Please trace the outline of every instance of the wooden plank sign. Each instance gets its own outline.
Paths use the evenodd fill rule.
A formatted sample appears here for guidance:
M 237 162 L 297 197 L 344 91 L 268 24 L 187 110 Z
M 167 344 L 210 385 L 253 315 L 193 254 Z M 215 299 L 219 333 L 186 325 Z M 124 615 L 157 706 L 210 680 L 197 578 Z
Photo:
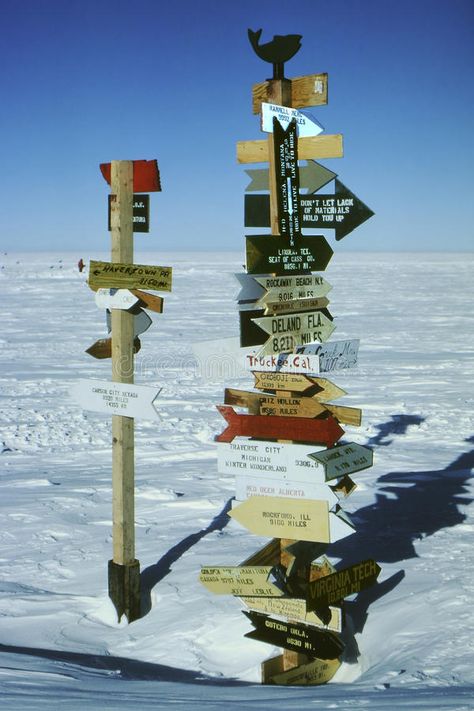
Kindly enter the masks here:
M 341 438 L 344 432 L 333 416 L 322 419 L 279 417 L 269 417 L 257 415 L 238 415 L 232 407 L 218 404 L 217 408 L 228 424 L 224 431 L 219 435 L 215 435 L 215 441 L 222 442 L 231 442 L 235 437 L 242 436 L 253 437 L 265 439 L 283 439 L 301 442 L 312 442 L 330 447 Z
M 264 477 L 251 476 L 237 472 L 235 484 L 236 488 L 235 498 L 239 501 L 244 501 L 253 496 L 285 497 L 299 499 L 309 499 L 326 501 L 330 509 L 339 503 L 339 497 L 331 487 L 326 484 L 311 482 L 299 482 L 292 479 L 288 482 L 282 474 L 278 478 L 272 479 Z
M 318 483 L 323 483 L 327 481 L 324 467 L 314 459 L 309 458 L 309 454 L 314 451 L 314 446 L 238 439 L 230 443 L 218 443 L 217 448 L 217 468 L 219 473 L 236 475 L 237 471 L 244 476 L 257 476 L 261 479 L 279 479 L 283 485 L 297 482 Z
M 330 372 L 334 370 L 346 369 L 356 366 L 358 361 L 359 339 L 354 339 L 350 340 L 332 341 L 329 343 L 314 343 L 297 346 L 296 350 L 298 353 L 319 355 L 321 372 Z
M 88 348 L 85 352 L 97 359 L 104 359 L 112 357 L 112 338 L 104 338 L 96 341 L 93 345 Z M 133 345 L 133 353 L 135 354 L 139 352 L 141 348 L 141 343 L 139 338 L 135 337 Z
M 270 372 L 283 375 L 315 375 L 319 373 L 319 360 L 317 356 L 307 356 L 303 357 L 290 353 L 283 353 L 267 356 L 260 356 L 249 354 L 245 355 L 245 365 L 250 370 L 256 370 Z M 300 378 L 295 378 L 296 383 Z M 306 387 L 311 387 L 307 383 Z
M 147 265 L 103 262 L 91 260 L 90 263 L 89 278 L 88 282 L 90 287 L 94 290 L 101 287 L 110 288 L 129 289 L 146 288 L 158 291 L 171 291 L 172 275 L 172 267 L 166 267 Z
M 294 245 L 290 246 L 286 237 L 270 235 L 254 235 L 246 237 L 246 265 L 248 274 L 260 274 L 269 273 L 277 276 L 299 274 L 303 274 L 313 271 L 324 271 L 334 252 L 323 235 L 304 236 L 294 240 Z
M 270 336 L 259 352 L 263 355 L 278 353 L 292 350 L 298 344 L 316 341 L 325 342 L 336 328 L 332 320 L 323 311 L 319 310 L 284 315 L 268 316 L 251 319 L 255 324 Z
M 264 316 L 271 316 L 275 315 L 299 312 L 319 310 L 325 308 L 329 305 L 329 300 L 325 297 L 319 297 L 315 298 L 296 299 L 289 301 L 285 301 L 267 302 L 265 305 Z
M 255 630 L 244 635 L 249 638 L 302 653 L 312 657 L 316 657 L 324 659 L 333 659 L 339 657 L 344 649 L 344 644 L 334 633 L 299 623 L 281 621 L 260 613 L 251 611 L 242 611 L 250 620 Z
M 311 458 L 324 466 L 326 473 L 329 478 L 350 474 L 369 468 L 373 465 L 373 451 L 367 447 L 354 443 L 348 443 L 331 448 L 321 452 L 316 452 L 309 455 Z
M 300 190 L 307 189 L 308 194 L 313 193 L 325 186 L 329 182 L 335 178 L 337 174 L 313 160 L 299 164 L 299 176 Z M 269 190 L 269 172 L 268 168 L 262 168 L 258 169 L 246 169 L 245 171 L 252 181 L 245 188 L 246 192 L 260 192 Z
M 308 159 L 338 158 L 343 156 L 343 144 L 342 135 L 338 134 L 335 135 L 323 134 L 321 135 L 301 138 L 298 142 L 298 156 L 299 160 Z M 268 162 L 269 157 L 267 140 L 254 140 L 252 141 L 241 141 L 237 142 L 237 162 L 243 164 Z
M 269 566 L 240 566 L 224 567 L 202 567 L 201 570 L 199 580 L 207 589 L 216 594 L 229 594 L 239 596 L 244 596 L 248 595 L 257 597 L 261 596 L 268 597 L 279 597 L 283 594 L 281 590 L 267 580 L 273 567 Z
M 312 274 L 310 275 L 275 277 L 253 277 L 266 291 L 258 300 L 259 305 L 263 306 L 269 302 L 287 302 L 297 299 L 301 299 L 325 297 L 333 287 L 325 280 L 323 276 Z
M 160 177 L 157 162 L 154 158 L 153 160 L 133 160 L 133 190 L 137 193 L 141 192 L 145 193 L 161 191 Z M 102 163 L 100 166 L 101 173 L 108 184 L 111 185 L 111 163 Z
M 341 661 L 337 659 L 323 660 L 316 658 L 302 664 L 289 669 L 284 664 L 284 654 L 262 662 L 262 680 L 264 684 L 287 685 L 291 686 L 296 685 L 321 685 L 330 681 L 341 666 Z
M 313 581 L 309 582 L 307 590 L 307 609 L 310 611 L 322 606 L 330 605 L 332 603 L 338 603 L 346 597 L 369 587 L 375 583 L 381 570 L 380 566 L 372 559 L 368 559 L 354 565 Z
M 328 77 L 327 73 L 321 73 L 297 77 L 288 80 L 291 84 L 291 106 L 295 108 L 302 108 L 327 104 L 328 86 Z M 262 102 L 267 102 L 271 100 L 272 96 L 272 84 L 269 80 L 254 85 L 252 88 L 252 109 L 254 114 L 260 113 Z
M 296 598 L 276 597 L 247 597 L 242 597 L 242 602 L 249 608 L 270 615 L 275 615 L 304 623 L 316 627 L 323 627 L 339 633 L 342 631 L 342 611 L 340 607 L 330 606 L 331 617 L 327 625 L 319 618 L 315 612 L 308 612 L 306 608 L 306 600 Z
M 275 176 L 279 232 L 280 236 L 285 237 L 290 247 L 294 246 L 296 238 L 301 238 L 300 230 L 301 228 L 299 198 L 299 186 L 297 156 L 297 147 L 296 120 L 291 120 L 285 130 L 275 116 L 273 122 Z M 271 199 L 268 197 L 269 205 Z
M 112 309 L 129 310 L 139 302 L 139 298 L 130 291 L 126 289 L 119 289 L 99 288 L 95 294 L 95 299 L 96 305 L 100 308 Z
M 151 387 L 124 383 L 93 380 L 79 380 L 70 390 L 71 394 L 84 409 L 107 414 L 118 415 L 129 418 L 158 419 L 158 414 L 153 404 L 162 388 Z
M 302 113 L 296 109 L 270 103 L 263 102 L 261 106 L 261 127 L 262 131 L 272 133 L 274 129 L 273 119 L 276 118 L 283 129 L 287 129 L 291 121 L 295 121 L 299 138 L 306 136 L 314 136 L 319 134 L 325 129 L 312 117 Z
M 291 374 L 267 371 L 259 372 L 254 371 L 253 373 L 255 380 L 255 388 L 272 391 L 283 390 L 309 394 L 313 397 L 324 402 L 336 399 L 348 393 L 326 379 L 306 375 L 302 374 Z

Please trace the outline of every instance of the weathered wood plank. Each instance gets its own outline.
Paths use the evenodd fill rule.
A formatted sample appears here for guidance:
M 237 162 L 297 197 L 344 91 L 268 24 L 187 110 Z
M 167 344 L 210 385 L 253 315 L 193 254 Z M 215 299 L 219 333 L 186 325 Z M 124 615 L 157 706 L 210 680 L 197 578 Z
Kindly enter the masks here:
M 343 138 L 341 134 L 322 134 L 312 137 L 303 137 L 298 140 L 298 160 L 308 159 L 338 158 L 343 156 Z M 237 162 L 243 164 L 269 162 L 269 144 L 268 140 L 261 140 L 241 141 L 237 142 Z
M 290 85 L 290 97 L 283 101 L 275 101 L 272 93 L 274 81 L 270 80 L 256 84 L 252 88 L 252 110 L 255 115 L 261 112 L 261 103 L 277 103 L 295 108 L 301 108 L 310 106 L 325 105 L 328 101 L 328 77 L 327 73 L 321 73 L 297 77 L 287 80 Z

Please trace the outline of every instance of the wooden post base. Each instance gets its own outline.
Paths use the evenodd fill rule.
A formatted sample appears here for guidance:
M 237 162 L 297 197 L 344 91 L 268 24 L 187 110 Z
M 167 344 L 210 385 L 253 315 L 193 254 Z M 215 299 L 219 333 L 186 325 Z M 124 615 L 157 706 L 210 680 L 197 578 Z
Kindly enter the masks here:
M 138 560 L 126 565 L 120 565 L 111 560 L 108 562 L 108 586 L 109 596 L 115 606 L 118 616 L 119 623 L 124 613 L 130 623 L 140 618 L 141 614 L 140 595 L 140 564 Z

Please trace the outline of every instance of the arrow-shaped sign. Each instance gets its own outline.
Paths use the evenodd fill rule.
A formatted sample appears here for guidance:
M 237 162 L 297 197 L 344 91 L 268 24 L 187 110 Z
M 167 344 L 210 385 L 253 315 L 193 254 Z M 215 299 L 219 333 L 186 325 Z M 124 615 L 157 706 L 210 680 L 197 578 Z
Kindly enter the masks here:
M 155 295 L 149 293 L 141 290 L 135 289 L 131 293 L 139 299 L 139 305 L 143 308 L 150 310 L 157 313 L 162 313 L 163 311 L 164 300 L 162 297 Z
M 261 596 L 268 597 L 281 597 L 282 591 L 267 580 L 272 569 L 272 566 L 241 566 L 223 567 L 202 567 L 201 570 L 199 580 L 207 589 L 216 594 L 228 594 L 240 596 L 244 596 L 249 595 L 257 597 Z
M 329 301 L 326 296 L 313 298 L 296 299 L 289 301 L 268 301 L 265 305 L 264 316 L 268 315 L 272 316 L 274 315 L 317 310 L 325 308 L 329 305 Z
M 349 474 L 369 468 L 373 465 L 373 451 L 366 447 L 352 442 L 347 444 L 339 445 L 321 452 L 310 453 L 310 457 L 324 466 L 328 478 L 331 478 Z
M 156 159 L 151 160 L 133 160 L 133 190 L 136 192 L 143 192 L 145 193 L 157 191 L 161 191 L 160 177 Z M 110 186 L 111 183 L 111 163 L 104 163 L 100 165 L 101 174 Z
M 310 445 L 292 444 L 252 440 L 243 439 L 239 438 L 230 443 L 218 443 L 217 448 L 217 467 L 219 473 L 228 474 L 234 474 L 238 472 L 248 477 L 256 476 L 273 480 L 278 479 L 284 484 L 289 485 L 296 482 L 317 483 L 323 483 L 327 481 L 324 469 L 320 464 L 308 457 L 314 447 Z M 248 559 L 245 564 L 257 564 L 255 560 Z
M 338 175 L 315 161 L 311 160 L 299 165 L 299 179 L 300 189 L 307 189 L 308 194 L 314 193 L 332 180 Z M 246 169 L 245 171 L 252 180 L 245 188 L 246 192 L 261 192 L 269 190 L 269 171 L 267 167 L 262 169 Z
M 323 342 L 327 340 L 335 329 L 333 322 L 323 311 L 319 310 L 285 315 L 269 316 L 251 319 L 255 324 L 270 336 L 259 353 L 263 355 L 279 353 L 289 351 L 295 348 L 297 344 L 318 341 Z
M 341 438 L 344 432 L 334 417 L 330 416 L 325 419 L 297 418 L 287 417 L 268 417 L 260 415 L 240 415 L 235 412 L 232 407 L 218 405 L 217 408 L 228 424 L 224 431 L 219 435 L 215 435 L 215 441 L 222 442 L 231 442 L 236 437 L 240 436 L 267 439 L 282 439 L 300 442 L 312 442 L 330 447 Z
M 339 504 L 340 499 L 330 486 L 322 483 L 308 482 L 286 481 L 281 477 L 277 479 L 263 478 L 236 473 L 236 492 L 235 496 L 238 501 L 243 501 L 253 496 L 278 497 L 286 497 L 296 499 L 326 501 L 329 509 Z
M 236 298 L 240 302 L 259 302 L 254 308 L 262 307 L 268 302 L 288 302 L 294 299 L 300 299 L 325 297 L 333 287 L 321 276 L 316 274 L 276 276 L 254 276 L 244 273 L 236 273 L 235 275 L 241 286 L 241 290 Z
M 341 182 L 336 178 L 335 183 L 335 194 L 299 195 L 301 227 L 323 229 L 335 229 L 336 240 L 340 240 L 372 216 L 374 212 L 366 205 Z M 245 227 L 265 227 L 270 225 L 270 201 L 268 195 L 245 195 Z
M 254 387 L 258 389 L 274 391 L 283 390 L 294 392 L 306 393 L 324 402 L 336 399 L 348 393 L 325 378 L 312 377 L 301 374 L 291 374 L 267 371 L 253 371 L 255 379 Z
M 278 276 L 287 275 L 302 274 L 313 271 L 324 271 L 332 256 L 333 251 L 326 239 L 321 235 L 306 236 L 295 238 L 293 247 L 289 245 L 287 237 L 268 235 L 246 236 L 246 265 L 248 274 L 274 274 Z
M 309 374 L 313 375 L 319 373 L 319 360 L 317 356 L 299 356 L 289 352 L 284 354 L 277 354 L 269 356 L 260 356 L 249 354 L 245 355 L 245 365 L 249 370 L 274 371 L 283 374 Z
M 375 583 L 381 570 L 380 566 L 372 559 L 368 559 L 352 566 L 338 571 L 332 574 L 313 581 L 309 582 L 307 590 L 307 609 L 311 611 L 323 606 L 327 606 L 333 603 L 338 603 L 346 597 L 369 587 Z
M 284 660 L 284 654 L 267 660 L 262 663 L 262 683 L 283 686 L 309 686 L 326 684 L 334 677 L 341 665 L 340 659 L 333 659 L 323 660 L 315 658 L 308 662 L 289 669 L 285 669 Z
M 308 612 L 306 608 L 306 600 L 297 598 L 277 597 L 248 597 L 246 596 L 241 598 L 242 602 L 249 608 L 266 614 L 275 615 L 317 627 L 324 627 L 339 633 L 342 631 L 342 611 L 340 607 L 331 606 L 330 611 L 331 616 L 327 625 L 313 612 Z
M 135 418 L 152 419 L 159 419 L 158 414 L 153 404 L 161 389 L 145 386 L 95 380 L 80 380 L 72 386 L 70 393 L 84 409 L 109 414 Z
M 356 366 L 357 362 L 359 345 L 359 339 L 334 341 L 325 344 L 313 343 L 306 345 L 297 346 L 296 352 L 305 354 L 318 355 L 320 360 L 320 368 L 321 372 L 330 372 L 334 370 L 346 369 Z
M 88 348 L 85 352 L 97 359 L 104 359 L 112 357 L 112 338 L 104 338 L 96 341 L 93 345 Z M 141 347 L 140 339 L 135 336 L 133 348 L 133 353 L 135 354 L 139 352 Z
M 147 331 L 152 324 L 152 320 L 145 311 L 144 312 L 141 308 L 137 308 L 133 315 L 134 338 Z M 112 329 L 111 322 L 111 313 L 108 309 L 106 312 L 106 319 L 107 329 L 110 334 Z
M 315 136 L 321 133 L 324 129 L 314 117 L 303 113 L 296 109 L 270 103 L 263 102 L 261 106 L 261 127 L 262 131 L 272 133 L 274 130 L 274 118 L 276 118 L 283 129 L 286 129 L 292 120 L 296 122 L 298 137 Z
M 335 634 L 327 630 L 323 630 L 300 623 L 282 621 L 257 612 L 243 611 L 250 620 L 255 630 L 244 635 L 248 638 L 264 642 L 287 649 L 322 659 L 334 659 L 340 656 L 344 649 L 344 644 Z
M 130 291 L 126 289 L 117 289 L 99 288 L 95 294 L 95 300 L 96 304 L 99 308 L 112 309 L 128 310 L 138 303 L 139 299 Z
M 297 144 L 296 123 L 294 119 L 290 121 L 287 128 L 283 128 L 275 116 L 273 122 L 274 146 L 275 174 L 277 205 L 279 232 L 281 237 L 285 237 L 288 245 L 293 248 L 296 238 L 301 238 L 300 225 L 299 188 L 297 157 Z

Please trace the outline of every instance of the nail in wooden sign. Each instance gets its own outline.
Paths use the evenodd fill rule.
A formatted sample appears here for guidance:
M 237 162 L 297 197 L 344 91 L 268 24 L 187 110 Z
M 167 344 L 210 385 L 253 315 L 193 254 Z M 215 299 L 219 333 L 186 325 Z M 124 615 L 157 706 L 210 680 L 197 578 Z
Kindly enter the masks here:
M 321 235 L 316 235 L 300 237 L 294 240 L 294 245 L 290 246 L 286 237 L 267 235 L 246 236 L 246 265 L 248 274 L 260 274 L 269 273 L 277 276 L 303 274 L 313 271 L 324 271 L 332 256 L 333 251 L 326 239 Z
M 333 416 L 322 419 L 279 417 L 269 417 L 257 415 L 238 415 L 231 406 L 218 405 L 217 408 L 228 424 L 224 431 L 219 435 L 215 435 L 215 441 L 222 442 L 231 442 L 235 437 L 242 436 L 266 439 L 284 439 L 299 442 L 312 442 L 330 447 L 341 438 L 344 432 Z
M 70 393 L 84 409 L 102 413 L 134 418 L 151 419 L 159 419 L 158 414 L 153 404 L 161 389 L 145 386 L 95 380 L 80 380 L 72 386 Z
M 291 82 L 291 106 L 295 108 L 302 108 L 327 104 L 328 80 L 327 72 L 297 77 L 287 80 Z M 272 97 L 271 84 L 268 80 L 254 85 L 252 88 L 252 107 L 254 115 L 260 113 L 262 102 L 270 102 Z
M 139 300 L 132 292 L 126 289 L 120 289 L 98 288 L 95 294 L 95 300 L 96 304 L 99 308 L 127 310 L 131 309 L 134 305 L 138 304 Z
M 272 566 L 240 566 L 224 567 L 220 567 L 202 567 L 199 578 L 200 581 L 207 589 L 216 594 L 229 594 L 239 596 L 244 596 L 249 595 L 257 597 L 261 596 L 268 597 L 279 597 L 283 594 L 281 590 L 267 580 L 272 569 Z
M 320 363 L 321 372 L 330 372 L 334 370 L 346 369 L 357 366 L 357 362 L 359 346 L 359 339 L 350 340 L 332 341 L 324 344 L 314 343 L 306 345 L 297 346 L 296 350 L 298 353 L 319 355 Z
M 293 350 L 298 344 L 316 341 L 324 342 L 329 338 L 335 328 L 334 322 L 321 311 L 310 311 L 293 314 L 263 317 L 252 319 L 255 324 L 270 336 L 263 346 L 260 352 L 264 355 L 289 351 Z
M 147 265 L 103 262 L 91 260 L 89 272 L 89 286 L 94 290 L 101 287 L 110 288 L 116 288 L 133 289 L 146 288 L 158 291 L 171 291 L 172 275 L 172 267 L 166 267 Z
M 286 129 L 293 119 L 296 123 L 298 137 L 313 136 L 320 134 L 324 129 L 315 118 L 302 113 L 296 109 L 270 103 L 263 102 L 261 106 L 261 127 L 262 131 L 272 133 L 274 130 L 274 124 L 273 119 L 276 118 L 283 129 Z
M 248 354 L 245 357 L 245 366 L 251 370 L 255 370 L 273 372 L 284 375 L 289 374 L 309 374 L 313 375 L 319 373 L 319 361 L 317 356 L 306 356 L 302 357 L 296 354 L 290 353 L 282 353 L 268 356 L 259 356 Z M 294 383 L 299 383 L 300 379 L 296 378 Z M 297 386 L 295 390 L 301 389 Z M 289 390 L 292 388 L 284 388 Z
M 299 164 L 299 178 L 300 190 L 307 189 L 309 194 L 314 193 L 336 177 L 337 174 L 313 160 L 309 160 L 304 164 Z M 246 192 L 263 192 L 269 190 L 269 172 L 268 168 L 262 168 L 258 169 L 246 169 L 245 171 L 252 181 L 245 187 Z
M 341 134 L 329 135 L 331 134 L 321 134 L 321 135 L 309 137 L 304 137 L 298 140 L 298 156 L 299 160 L 308 159 L 338 158 L 343 156 L 343 140 Z M 269 162 L 268 145 L 268 140 L 263 140 L 241 141 L 237 142 L 237 162 L 243 164 Z
M 133 160 L 133 191 L 137 193 L 141 192 L 145 193 L 161 191 L 160 177 L 157 162 L 154 158 L 153 160 Z M 99 167 L 104 178 L 109 185 L 111 184 L 111 163 L 102 163 Z
M 308 612 L 306 608 L 306 600 L 295 598 L 271 597 L 246 597 L 241 598 L 242 602 L 249 608 L 267 614 L 283 617 L 317 627 L 323 627 L 339 633 L 342 631 L 342 611 L 340 607 L 331 606 L 330 610 L 331 618 L 326 626 L 315 612 Z
M 260 641 L 321 659 L 334 659 L 340 656 L 344 649 L 344 645 L 337 635 L 327 630 L 323 630 L 299 623 L 281 621 L 257 612 L 243 611 L 250 620 L 255 630 L 244 635 L 248 638 Z
M 218 443 L 217 448 L 217 469 L 219 473 L 232 474 L 240 473 L 244 476 L 257 476 L 263 479 L 279 480 L 284 485 L 290 484 L 294 482 L 323 483 L 327 481 L 324 467 L 315 460 L 309 458 L 309 454 L 314 451 L 314 445 L 306 445 L 243 440 L 239 439 L 229 443 Z
M 258 372 L 253 372 L 255 379 L 255 387 L 259 389 L 272 391 L 283 390 L 308 393 L 313 397 L 324 402 L 328 400 L 334 400 L 348 393 L 325 378 L 321 378 L 313 377 L 301 374 L 290 374 L 275 372 Z
M 308 611 L 316 609 L 320 606 L 330 605 L 332 603 L 338 603 L 346 597 L 369 587 L 375 583 L 381 570 L 380 566 L 372 559 L 367 559 L 350 567 L 338 571 L 332 574 L 313 581 L 309 582 L 307 590 L 307 607 Z
M 312 453 L 308 456 L 324 466 L 328 478 L 332 478 L 344 475 L 349 474 L 369 468 L 373 465 L 373 451 L 367 447 L 354 443 L 348 443 L 331 448 L 321 452 Z
M 145 194 L 146 195 L 133 194 L 132 215 L 132 222 L 133 232 L 138 232 L 149 233 L 149 195 Z M 111 231 L 111 203 L 115 200 L 115 196 L 108 194 L 108 230 Z

